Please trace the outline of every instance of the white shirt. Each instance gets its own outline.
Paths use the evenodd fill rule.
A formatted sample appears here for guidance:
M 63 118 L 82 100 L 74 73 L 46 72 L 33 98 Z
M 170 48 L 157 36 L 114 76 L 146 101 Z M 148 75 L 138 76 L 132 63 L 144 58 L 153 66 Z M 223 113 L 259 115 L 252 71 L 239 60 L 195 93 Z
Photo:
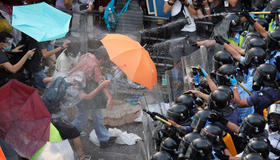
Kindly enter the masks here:
M 280 150 L 280 136 L 278 132 L 272 132 L 270 133 L 269 131 L 269 135 L 268 138 L 270 142 L 274 149 L 275 148 L 279 150 Z M 279 158 L 278 156 L 277 156 L 271 152 L 269 154 L 269 159 L 273 159 L 272 160 Z M 269 128 L 267 124 L 266 123 L 266 127 L 265 127 L 268 131 L 269 129 Z
M 190 21 L 191 24 L 187 25 L 184 26 L 181 30 L 181 31 L 185 31 L 192 32 L 196 31 L 196 25 L 195 25 L 193 17 L 191 16 L 186 6 L 184 6 L 184 10 L 183 12 L 185 16 L 185 17 L 189 17 Z M 174 3 L 174 4 L 171 9 L 171 16 L 175 16 L 176 15 L 181 11 L 182 3 L 178 0 L 176 0 Z M 192 0 L 188 0 L 189 4 L 192 5 Z M 163 0 L 167 2 L 169 0 Z

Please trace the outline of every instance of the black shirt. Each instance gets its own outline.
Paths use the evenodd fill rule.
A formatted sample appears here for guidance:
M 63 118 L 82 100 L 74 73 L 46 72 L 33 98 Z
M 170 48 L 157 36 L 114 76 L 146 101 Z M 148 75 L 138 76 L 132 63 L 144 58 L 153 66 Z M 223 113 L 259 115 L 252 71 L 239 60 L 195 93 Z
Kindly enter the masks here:
M 0 50 L 0 64 L 2 64 L 6 62 L 9 62 L 9 60 L 6 54 Z

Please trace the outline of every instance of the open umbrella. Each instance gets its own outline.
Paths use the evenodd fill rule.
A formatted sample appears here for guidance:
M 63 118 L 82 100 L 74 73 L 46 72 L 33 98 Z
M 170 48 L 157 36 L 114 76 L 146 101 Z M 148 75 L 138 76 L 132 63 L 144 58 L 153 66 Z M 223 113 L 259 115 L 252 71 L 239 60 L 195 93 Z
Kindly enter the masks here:
M 36 89 L 35 89 L 20 82 L 15 80 L 11 80 L 10 82 L 0 88 L 0 135 L 12 148 L 16 150 L 19 155 L 23 157 L 29 158 L 49 140 L 50 128 L 50 113 L 49 113 Z
M 154 63 L 150 57 L 148 52 L 136 41 L 135 41 L 124 35 L 118 34 L 107 34 L 101 41 L 106 49 L 110 58 L 110 60 L 116 64 L 129 78 L 129 79 L 146 87 L 151 90 L 157 82 L 157 71 L 155 66 Z
M 69 27 L 71 16 L 51 6 L 44 2 L 35 4 L 30 5 L 16 6 L 13 7 L 12 26 L 17 29 L 33 38 L 39 42 L 47 41 L 56 39 L 64 37 L 69 30 Z

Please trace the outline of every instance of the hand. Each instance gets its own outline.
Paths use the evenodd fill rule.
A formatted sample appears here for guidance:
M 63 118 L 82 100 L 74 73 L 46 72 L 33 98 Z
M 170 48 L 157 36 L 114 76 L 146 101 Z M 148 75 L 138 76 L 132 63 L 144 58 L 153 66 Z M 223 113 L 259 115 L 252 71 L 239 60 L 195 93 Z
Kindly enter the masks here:
M 200 68 L 202 72 L 204 77 L 207 77 L 208 75 L 206 71 L 201 67 Z
M 30 58 L 34 55 L 36 49 L 35 48 L 31 50 L 29 50 L 26 54 L 29 59 Z
M 239 14 L 245 17 L 250 24 L 254 24 L 256 22 L 250 15 L 248 11 L 244 10 Z
M 230 44 L 229 43 L 229 42 L 221 36 L 214 36 L 214 38 L 217 44 L 218 43 L 222 45 L 224 45 L 224 43 Z
M 62 45 L 63 48 L 66 48 L 70 46 L 68 45 L 72 42 L 68 40 L 66 40 Z
M 199 96 L 200 91 L 196 90 L 190 90 L 188 91 L 196 96 Z
M 233 85 L 237 85 L 237 81 L 235 77 L 236 76 L 230 77 L 229 75 L 228 79 L 229 79 L 231 84 Z
M 22 48 L 24 45 L 20 45 L 15 48 L 11 50 L 11 52 L 18 53 L 18 52 L 22 52 L 23 51 Z
M 98 9 L 99 13 L 103 13 L 105 9 L 105 7 L 101 6 L 100 5 Z

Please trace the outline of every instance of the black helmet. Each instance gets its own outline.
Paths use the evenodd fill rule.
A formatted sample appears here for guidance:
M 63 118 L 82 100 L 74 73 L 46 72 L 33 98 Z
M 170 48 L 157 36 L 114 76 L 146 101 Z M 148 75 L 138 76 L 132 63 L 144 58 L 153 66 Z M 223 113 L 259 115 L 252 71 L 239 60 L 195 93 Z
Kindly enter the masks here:
M 162 142 L 160 147 L 160 151 L 164 151 L 168 153 L 173 157 L 177 157 L 177 153 L 178 153 L 177 151 L 178 145 L 176 141 L 169 137 L 167 138 L 163 141 Z
M 256 47 L 252 48 L 246 51 L 245 60 L 244 62 L 246 66 L 251 67 L 257 67 L 262 64 L 265 63 L 266 53 L 262 48 L 261 48 Z
M 277 30 L 270 31 L 267 36 L 266 38 L 267 48 L 271 50 L 274 50 L 279 49 L 280 43 L 280 31 L 279 29 L 275 29 Z
M 187 106 L 188 112 L 187 118 L 188 117 L 192 117 L 194 115 L 194 111 L 193 111 L 195 107 L 194 101 L 195 101 L 193 97 L 191 95 L 185 94 L 183 94 L 181 95 L 175 99 L 175 103 L 177 104 L 181 104 L 185 105 L 186 108 Z
M 230 21 L 229 29 L 229 33 L 235 32 L 239 32 L 243 31 L 243 27 L 239 16 L 235 14 L 228 14 L 225 18 Z
M 223 85 L 218 87 L 219 90 L 223 90 L 225 92 L 229 95 L 231 100 L 234 98 L 234 94 L 232 89 L 230 87 Z
M 264 18 L 257 18 L 255 19 L 256 21 L 257 22 L 265 28 L 265 30 L 268 30 L 269 26 L 269 25 L 268 21 Z
M 260 153 L 250 153 L 248 154 L 247 154 L 241 157 L 241 160 L 265 160 L 261 155 Z
M 213 124 L 210 124 L 208 125 L 202 129 L 200 134 L 201 136 L 206 138 L 213 144 L 221 144 L 223 140 L 222 139 L 224 135 L 224 133 L 222 129 L 217 125 Z
M 216 52 L 213 58 L 214 62 L 214 69 L 216 70 L 221 66 L 224 64 L 234 64 L 234 60 L 231 54 L 228 52 L 224 50 L 222 51 L 220 51 Z
M 229 106 L 231 98 L 229 94 L 227 94 L 224 90 L 218 89 L 214 91 L 210 94 L 209 101 L 209 109 L 214 110 L 220 112 L 222 112 L 223 109 Z
M 156 153 L 152 156 L 151 160 L 172 160 L 174 159 L 170 156 L 171 155 L 166 152 L 162 151 L 161 151 Z
M 265 125 L 266 123 L 263 117 L 263 116 L 260 115 L 256 113 L 254 113 L 245 117 L 239 130 L 239 136 L 245 138 L 249 139 L 250 138 L 258 136 L 263 134 L 264 132 Z
M 260 38 L 253 38 L 249 40 L 247 45 L 246 50 L 248 50 L 254 47 L 258 47 L 264 49 L 262 50 L 266 50 L 266 43 L 264 39 Z
M 179 153 L 178 160 L 185 160 L 185 155 L 188 148 L 191 142 L 192 142 L 196 139 L 201 137 L 200 134 L 194 132 L 190 132 L 192 133 L 189 133 L 185 135 L 180 143 L 178 150 Z
M 275 11 L 280 8 L 280 0 L 271 0 L 267 6 L 266 9 L 266 11 Z
M 251 0 L 251 6 L 250 4 L 251 11 L 262 11 L 264 9 L 264 5 L 265 3 L 264 2 L 266 1 L 262 0 Z
M 244 154 L 244 156 L 250 153 L 260 153 L 261 155 L 264 159 L 268 159 L 269 153 L 269 147 L 268 142 L 267 142 L 262 139 L 255 139 L 253 140 L 247 144 L 246 148 L 244 150 L 243 156 Z
M 271 130 L 274 132 L 279 131 L 280 129 L 280 122 L 279 124 L 280 118 L 280 103 L 273 103 L 268 109 L 268 116 L 267 116 L 269 128 Z
M 187 107 L 185 105 L 181 104 L 175 104 L 171 106 L 172 107 L 167 110 L 167 118 L 174 121 L 179 124 L 182 124 L 190 118 L 189 116 L 189 112 Z
M 206 94 L 210 94 L 211 92 L 211 90 L 208 83 L 206 79 L 201 79 L 200 81 L 200 85 L 198 87 L 199 91 Z M 204 102 L 203 100 L 203 103 L 199 103 L 198 104 L 196 103 L 196 104 L 200 106 L 202 105 Z M 199 99 L 195 100 L 197 101 Z
M 229 64 L 225 64 L 223 65 L 219 68 L 217 73 L 216 74 L 216 78 L 219 85 L 224 85 L 231 86 L 231 84 L 228 78 L 226 77 L 230 77 L 235 76 L 235 78 L 237 74 L 237 70 L 236 66 Z
M 191 160 L 207 160 L 205 159 L 210 160 L 214 159 L 214 158 L 212 154 L 212 145 L 210 141 L 208 139 L 204 138 L 197 138 L 191 143 L 187 151 L 186 155 L 186 159 Z
M 194 132 L 195 132 L 199 133 L 200 131 L 205 125 L 211 112 L 207 109 L 204 109 L 204 110 L 197 112 L 194 116 L 193 120 L 191 124 L 192 129 L 193 127 Z
M 254 38 L 261 38 L 263 37 L 259 34 L 261 33 L 255 32 L 248 32 L 246 36 L 245 36 L 242 44 L 241 45 L 242 48 L 246 48 L 249 41 Z
M 273 65 L 269 64 L 261 64 L 256 70 L 254 74 L 253 80 L 253 84 L 252 89 L 258 91 L 263 86 L 268 86 L 266 87 L 272 86 L 270 87 L 275 87 L 276 73 L 276 69 Z

